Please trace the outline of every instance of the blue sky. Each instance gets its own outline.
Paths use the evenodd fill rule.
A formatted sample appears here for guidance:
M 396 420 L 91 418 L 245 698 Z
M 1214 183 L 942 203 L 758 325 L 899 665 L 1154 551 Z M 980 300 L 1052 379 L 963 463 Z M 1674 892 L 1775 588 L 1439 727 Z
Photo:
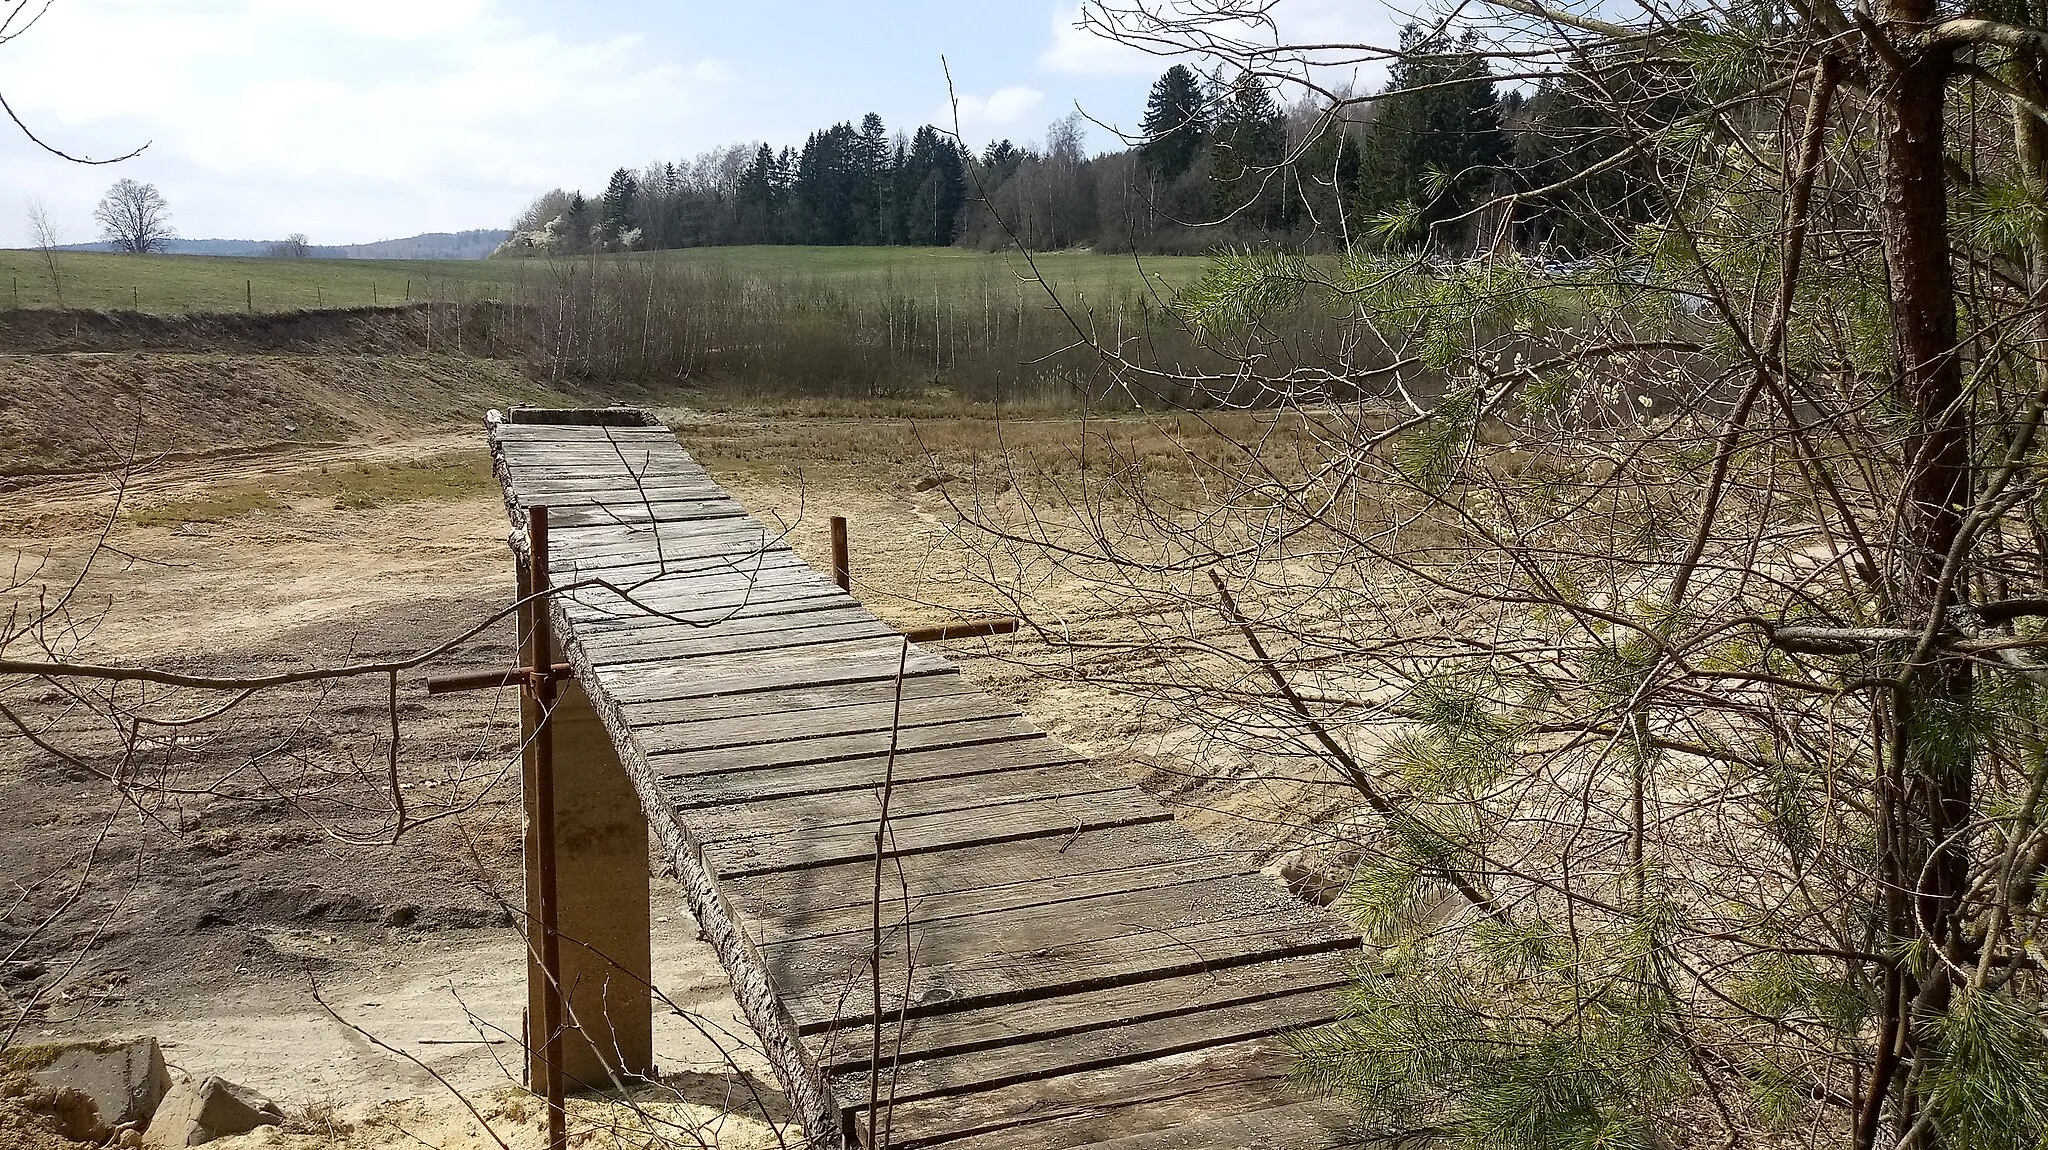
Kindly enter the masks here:
M 156 183 L 168 200 L 181 236 L 267 239 L 302 230 L 317 243 L 358 242 L 435 230 L 502 226 L 537 194 L 557 185 L 599 189 L 613 168 L 686 157 L 735 140 L 797 145 L 812 128 L 878 111 L 893 130 L 948 118 L 942 53 L 951 64 L 967 141 L 1039 139 L 1047 123 L 1078 106 L 1102 121 L 1134 129 L 1148 84 L 1168 62 L 1079 32 L 1070 0 L 838 2 L 812 0 L 56 0 L 39 26 L 0 48 L 0 91 L 38 134 L 63 149 L 104 157 L 150 141 L 143 156 L 111 168 L 79 168 L 39 152 L 12 131 L 0 132 L 0 246 L 26 245 L 25 202 L 40 196 L 70 243 L 95 239 L 91 205 L 118 176 Z M 1383 8 L 1344 0 L 1291 0 L 1304 32 L 1375 34 L 1390 21 Z M 1095 130 L 1093 148 L 1117 146 L 1113 136 Z

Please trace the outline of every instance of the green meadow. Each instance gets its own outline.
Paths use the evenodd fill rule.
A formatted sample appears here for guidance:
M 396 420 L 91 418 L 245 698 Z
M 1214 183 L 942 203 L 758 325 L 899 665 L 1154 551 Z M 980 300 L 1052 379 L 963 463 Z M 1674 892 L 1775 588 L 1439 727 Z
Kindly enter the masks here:
M 523 258 L 476 261 L 392 261 L 57 253 L 55 280 L 41 251 L 0 249 L 0 307 L 46 308 L 63 307 L 162 314 L 290 311 L 387 305 L 412 301 L 512 300 L 560 278 L 569 263 L 589 264 L 593 257 Z M 1025 256 L 1012 252 L 987 253 L 950 248 L 769 247 L 700 248 L 594 257 L 598 262 L 643 261 L 701 270 L 719 269 L 770 282 L 799 283 L 873 297 L 941 297 L 949 306 L 966 307 L 977 297 L 999 301 L 1031 294 L 1040 276 L 1070 296 L 1099 299 L 1153 292 L 1165 299 L 1200 272 L 1201 257 L 1135 257 L 1063 252 Z

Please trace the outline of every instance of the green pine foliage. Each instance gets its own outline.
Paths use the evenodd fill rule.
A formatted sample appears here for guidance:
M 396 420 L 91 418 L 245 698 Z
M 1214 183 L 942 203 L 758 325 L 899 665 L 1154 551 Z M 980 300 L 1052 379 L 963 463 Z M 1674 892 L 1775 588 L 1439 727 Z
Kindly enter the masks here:
M 1345 1022 L 1294 1036 L 1296 1075 L 1306 1087 L 1350 1101 L 1365 1118 L 1368 1134 L 1473 1150 L 1659 1150 L 1668 1145 L 1667 1130 L 1697 1089 L 1676 1024 L 1677 1010 L 1655 974 L 1648 932 L 1578 939 L 1573 945 L 1546 923 L 1518 927 L 1416 932 L 1383 969 L 1363 976 L 1347 993 Z

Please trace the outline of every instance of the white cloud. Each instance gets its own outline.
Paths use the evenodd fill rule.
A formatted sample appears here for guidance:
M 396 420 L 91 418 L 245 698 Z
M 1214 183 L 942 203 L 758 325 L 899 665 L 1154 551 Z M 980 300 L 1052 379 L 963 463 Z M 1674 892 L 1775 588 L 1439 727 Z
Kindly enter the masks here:
M 1054 7 L 1052 21 L 1052 43 L 1039 55 L 1039 66 L 1052 71 L 1099 76 L 1154 75 L 1168 67 L 1156 56 L 1102 35 L 1097 24 L 1085 25 L 1080 4 L 1061 4 Z
M 986 96 L 963 94 L 958 97 L 958 117 L 963 133 L 1012 126 L 1032 119 L 1045 100 L 1045 93 L 1030 87 L 1014 85 L 1001 88 Z M 952 108 L 942 108 L 935 116 L 935 123 L 950 125 L 954 116 Z
M 412 230 L 503 225 L 534 194 L 557 184 L 596 186 L 615 165 L 650 160 L 694 136 L 733 85 L 732 70 L 716 59 L 659 58 L 634 35 L 571 38 L 536 29 L 507 14 L 498 0 L 98 0 L 58 5 L 30 34 L 3 47 L 8 100 L 41 135 L 57 146 L 105 155 L 151 140 L 147 154 L 115 170 L 78 168 L 36 151 L 12 133 L 0 133 L 0 243 L 20 243 L 26 231 L 16 206 L 26 195 L 43 195 L 73 240 L 92 239 L 89 213 L 101 190 L 119 175 L 156 182 L 169 200 L 181 235 L 265 238 L 306 230 L 316 242 L 357 242 Z

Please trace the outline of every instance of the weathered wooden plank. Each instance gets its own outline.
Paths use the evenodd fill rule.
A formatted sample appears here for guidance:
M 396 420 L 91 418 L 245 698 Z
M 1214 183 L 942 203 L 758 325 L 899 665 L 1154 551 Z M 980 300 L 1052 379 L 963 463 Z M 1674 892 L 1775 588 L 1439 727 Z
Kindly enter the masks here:
M 950 852 L 913 856 L 885 873 L 884 920 L 898 930 L 907 922 L 915 937 L 929 924 L 977 919 L 980 926 L 1000 934 L 1007 916 L 1018 911 L 1033 914 L 1053 905 L 1070 904 L 1073 912 L 1099 913 L 1110 895 L 1141 902 L 1157 897 L 1176 898 L 1176 888 L 1228 879 L 1243 879 L 1246 872 L 1220 860 L 1201 858 L 1144 865 L 1113 866 L 1090 872 L 1078 870 L 1060 875 L 1057 885 L 1038 884 L 1036 889 L 1015 883 L 1000 883 L 990 876 L 989 885 L 918 897 L 907 896 L 913 870 L 921 872 L 945 865 Z M 795 944 L 805 940 L 830 940 L 871 931 L 873 910 L 870 901 L 827 909 L 819 908 L 769 924 L 765 918 L 757 936 L 766 943 Z M 866 876 L 835 872 L 833 880 L 842 883 L 841 895 L 861 893 L 872 899 L 872 863 L 870 859 Z
M 775 548 L 738 557 L 715 555 L 685 560 L 669 559 L 659 578 L 646 585 L 661 588 L 684 586 L 684 580 L 709 579 L 730 579 L 730 583 L 719 589 L 724 594 L 742 593 L 750 589 L 787 585 L 794 586 L 831 585 L 822 580 L 812 580 L 801 568 L 801 560 L 785 549 Z M 643 625 L 655 628 L 671 628 L 682 626 L 666 618 L 648 617 Z M 634 579 L 612 580 L 623 587 L 643 581 Z M 621 624 L 607 622 L 600 624 L 604 629 L 617 629 Z M 591 574 L 611 579 L 611 572 L 598 571 Z
M 969 1095 L 935 1098 L 893 1106 L 887 1117 L 888 1145 L 899 1150 L 955 1145 L 964 1150 L 1065 1150 L 1115 1138 L 1144 1134 L 1194 1122 L 1254 1112 L 1296 1099 L 1285 1082 L 1291 1059 L 1279 1046 L 1262 1040 L 1194 1051 L 1139 1063 L 1061 1075 Z
M 1170 1113 L 1171 1125 L 1088 1144 L 1085 1150 L 1333 1150 L 1364 1145 L 1353 1133 L 1353 1123 L 1340 1103 L 1320 1099 L 1214 1118 L 1194 1116 L 1191 1112 Z M 1041 1134 L 1026 1127 L 957 1145 L 978 1150 L 1038 1150 L 1046 1145 Z M 1152 1125 L 1154 1121 L 1132 1116 L 1130 1123 Z
M 661 471 L 642 473 L 619 469 L 607 472 L 581 468 L 561 468 L 544 471 L 521 469 L 515 482 L 514 496 L 522 502 L 570 501 L 595 497 L 610 501 L 650 500 L 664 497 L 677 500 L 729 498 L 709 479 L 684 471 Z
M 655 551 L 658 544 L 680 543 L 691 544 L 748 536 L 787 534 L 750 518 L 736 519 L 679 518 L 655 523 L 610 523 L 579 528 L 564 545 L 562 553 L 585 562 L 593 562 L 598 559 L 628 558 L 643 551 Z M 634 505 L 627 503 L 616 503 L 621 507 Z
M 980 1092 L 1064 1074 L 1141 1062 L 1222 1044 L 1267 1038 L 1336 1021 L 1343 1005 L 1331 986 L 1291 990 L 1246 1002 L 1218 1005 L 1195 1012 L 1132 1020 L 1050 1036 L 1029 1038 L 966 1052 L 906 1061 L 882 1074 L 882 1096 L 900 1105 L 925 1099 Z M 833 1092 L 850 1111 L 865 1112 L 870 1080 L 865 1065 L 842 1070 L 832 1083 Z M 1101 1018 L 1119 1019 L 1119 1007 L 1109 1001 L 1097 1005 Z M 885 1059 L 894 1049 L 892 1028 L 885 1024 L 881 1032 Z M 865 1046 L 832 1050 L 835 1059 L 857 1058 Z M 1038 1002 L 1014 1010 L 1019 1014 L 1036 1014 Z
M 679 699 L 789 687 L 812 686 L 879 677 L 911 676 L 951 671 L 953 666 L 942 658 L 912 645 L 905 656 L 901 640 L 854 640 L 788 650 L 770 661 L 748 653 L 706 656 L 683 664 L 635 665 L 619 670 L 614 694 L 624 703 Z
M 580 531 L 594 528 L 684 521 L 735 520 L 746 517 L 744 509 L 728 500 L 707 499 L 687 501 L 673 500 L 628 501 L 607 499 L 596 501 L 549 502 L 551 532 L 562 533 Z
M 573 613 L 570 620 L 575 636 L 615 628 L 666 624 L 691 631 L 750 620 L 856 606 L 858 602 L 831 586 L 827 592 L 804 586 L 783 593 L 772 587 L 753 593 L 735 593 L 685 601 L 679 596 L 643 598 L 631 584 L 586 587 L 563 595 L 557 600 Z
M 1016 804 L 1071 800 L 1078 802 L 1110 794 L 1138 801 L 1144 797 L 1122 779 L 1105 778 L 1078 765 L 1065 765 L 923 779 L 898 779 L 890 797 L 891 821 L 955 813 L 993 813 Z M 823 793 L 782 795 L 720 805 L 684 815 L 701 841 L 720 848 L 745 840 L 852 833 L 872 838 L 882 802 L 879 786 Z M 986 747 L 949 748 L 948 759 L 984 752 Z M 664 780 L 664 792 L 685 787 L 690 780 Z
M 694 699 L 638 703 L 630 707 L 636 733 L 653 730 L 664 724 L 823 710 L 844 706 L 870 705 L 894 699 L 897 688 L 893 674 L 884 679 L 859 681 L 823 686 L 768 690 L 746 694 Z M 900 685 L 903 699 L 908 700 L 977 692 L 956 670 L 907 679 Z
M 750 577 L 766 576 L 786 570 L 794 571 L 807 568 L 799 556 L 786 547 L 775 546 L 737 556 L 711 555 L 686 560 L 668 557 L 666 571 L 671 578 L 700 575 L 738 575 Z
M 630 620 L 665 621 L 680 627 L 711 624 L 743 617 L 750 613 L 777 614 L 822 607 L 854 605 L 856 601 L 830 584 L 795 583 L 758 585 L 742 589 L 698 595 L 688 595 L 680 576 L 666 576 L 651 582 L 611 579 L 606 572 L 584 573 L 589 582 L 568 591 L 566 583 L 556 599 L 583 613 L 570 619 L 579 632 L 583 626 Z
M 650 532 L 614 547 L 571 548 L 556 550 L 551 556 L 552 569 L 601 569 L 625 572 L 638 567 L 651 567 L 686 559 L 744 556 L 783 548 L 780 536 L 749 519 L 724 519 L 699 522 L 700 531 L 688 536 L 672 533 L 657 540 Z M 623 528 L 593 528 L 589 531 L 627 530 Z
M 813 767 L 886 756 L 893 742 L 900 754 L 917 751 L 949 751 L 1044 737 L 1042 733 L 1015 716 L 999 715 L 951 720 L 850 734 L 789 735 L 778 739 L 766 724 L 757 736 L 742 744 L 716 749 L 670 744 L 663 753 L 650 746 L 648 751 L 670 782 L 668 791 L 680 807 L 723 805 L 732 802 L 730 786 L 705 784 L 704 775 L 717 775 L 723 783 L 739 773 L 811 776 Z M 860 782 L 828 788 L 832 790 L 865 789 L 882 784 L 882 769 L 865 769 Z M 781 797 L 820 791 L 815 780 L 801 779 L 798 790 L 781 792 Z M 899 777 L 899 784 L 915 780 Z
M 636 596 L 665 594 L 685 606 L 694 601 L 776 591 L 789 588 L 839 588 L 806 567 L 781 561 L 780 550 L 736 558 L 720 555 L 664 555 L 665 567 L 657 567 L 651 555 L 646 575 L 635 578 L 623 568 L 584 565 L 570 561 L 550 565 L 556 577 L 601 577 L 618 586 L 636 586 Z M 688 548 L 679 547 L 675 551 L 688 553 Z
M 879 785 L 888 760 L 886 755 L 814 764 L 792 772 L 769 767 L 740 771 L 707 770 L 703 775 L 691 775 L 691 767 L 720 765 L 715 761 L 703 762 L 685 754 L 652 760 L 671 780 L 687 780 L 687 793 L 681 796 L 693 805 L 678 811 L 732 803 L 873 788 Z M 967 747 L 949 746 L 933 750 L 898 750 L 893 777 L 901 784 L 943 779 L 955 779 L 1014 770 L 1084 764 L 1084 758 L 1053 739 L 1033 738 Z M 684 786 L 678 781 L 663 789 Z
M 572 408 L 552 408 L 533 406 L 521 406 L 510 409 L 501 420 L 490 425 L 493 435 L 506 434 L 590 433 L 602 430 L 668 432 L 667 428 L 644 409 L 623 406 Z
M 725 501 L 731 498 L 714 484 L 705 481 L 642 477 L 638 479 L 627 475 L 599 476 L 565 473 L 555 478 L 546 478 L 521 470 L 512 493 L 522 506 L 543 504 L 565 506 L 587 501 L 630 502 L 657 499 L 667 501 Z
M 1072 1035 L 1112 1033 L 1129 1024 L 1166 1021 L 1214 1035 L 1213 1018 L 1203 1012 L 1250 1006 L 1278 999 L 1314 995 L 1319 999 L 1296 1025 L 1310 1025 L 1339 1018 L 1344 1004 L 1338 992 L 1355 981 L 1356 952 L 1331 951 L 1277 959 L 1036 999 L 1020 1004 L 942 1013 L 903 1020 L 885 1019 L 881 1029 L 885 1052 L 905 1066 L 939 1056 L 956 1059 L 999 1047 L 1056 1040 Z M 865 1075 L 875 1031 L 870 1025 L 823 1032 L 814 1041 L 822 1070 L 833 1076 Z M 1250 1038 L 1283 1028 L 1241 1035 Z M 1147 1057 L 1170 1051 L 1154 1048 Z
M 701 467 L 690 461 L 659 458 L 601 459 L 593 458 L 546 458 L 529 453 L 507 451 L 504 462 L 515 475 L 514 492 L 547 490 L 551 485 L 563 483 L 602 485 L 610 489 L 641 490 L 662 486 L 717 492 L 716 484 Z
M 1098 872 L 1216 862 L 1227 868 L 1224 873 L 1248 872 L 1257 865 L 1250 856 L 1214 854 L 1170 821 L 1093 830 L 1077 835 L 964 847 L 905 859 L 900 875 L 893 866 L 888 877 L 891 899 L 907 899 L 914 905 L 955 896 L 987 898 L 990 906 L 1007 897 L 1023 903 L 1045 902 L 1047 888 Z M 840 867 L 783 872 L 733 880 L 726 887 L 751 920 L 772 923 L 787 933 L 796 933 L 803 921 L 817 921 L 842 912 L 866 913 L 871 901 L 872 858 Z
M 672 430 L 658 426 L 579 426 L 575 424 L 501 424 L 491 437 L 508 446 L 519 444 L 595 444 L 599 446 L 613 442 L 643 446 L 656 446 L 684 454 L 688 454 Z
M 530 466 L 551 462 L 597 466 L 615 464 L 621 455 L 634 460 L 645 457 L 672 464 L 696 466 L 696 461 L 683 450 L 673 436 L 647 431 L 577 438 L 558 434 L 543 436 L 503 435 L 496 437 L 495 443 L 500 453 L 509 461 Z
M 691 754 L 824 737 L 840 737 L 886 732 L 894 725 L 904 730 L 975 720 L 1016 717 L 1016 706 L 975 691 L 920 698 L 887 699 L 855 705 L 786 711 L 781 714 L 654 724 L 635 731 L 638 741 L 650 755 Z M 691 762 L 692 774 L 702 773 L 700 760 Z M 953 743 L 932 743 L 936 746 L 949 746 Z
M 1046 798 L 891 819 L 885 859 L 977 843 L 996 843 L 1046 836 L 1078 835 L 1099 828 L 1171 820 L 1158 805 L 1139 800 L 1134 792 L 1120 791 Z M 873 827 L 856 824 L 785 835 L 734 839 L 707 848 L 706 854 L 721 878 L 737 878 L 780 871 L 847 863 L 874 857 Z
M 899 633 L 873 617 L 848 612 L 839 619 L 804 623 L 785 616 L 762 621 L 788 620 L 791 625 L 766 628 L 738 628 L 728 625 L 699 629 L 671 624 L 665 634 L 657 631 L 658 638 L 615 633 L 585 637 L 583 645 L 595 664 L 608 669 L 639 663 L 748 652 L 769 652 L 854 639 L 885 638 Z
M 552 576 L 558 583 L 569 580 L 602 580 L 615 586 L 667 592 L 684 605 L 703 594 L 738 593 L 778 586 L 823 586 L 839 591 L 828 579 L 784 565 L 766 565 L 761 561 L 787 552 L 781 544 L 772 542 L 729 548 L 712 540 L 701 545 L 678 542 L 665 545 L 660 552 L 651 551 L 631 562 L 615 562 L 601 557 L 585 564 L 571 557 L 550 564 Z M 695 582 L 718 571 L 722 567 L 733 576 L 759 569 L 760 577 L 752 585 L 737 584 L 698 592 Z
M 1191 884 L 916 923 L 913 932 L 914 965 L 908 977 L 910 1016 L 1023 1000 L 1248 963 L 1265 958 L 1341 949 L 1352 945 L 1356 934 L 1328 917 L 1305 914 L 1303 907 L 1260 880 L 1227 877 Z M 864 978 L 872 938 L 862 927 L 836 935 L 767 942 L 760 948 L 804 1034 L 864 1023 L 872 1017 Z M 900 930 L 887 926 L 884 934 L 894 973 L 884 980 L 884 1009 L 893 1014 L 904 1003 Z M 850 978 L 859 986 L 844 990 Z
M 742 571 L 703 571 L 664 574 L 654 579 L 619 579 L 614 572 L 565 570 L 555 572 L 564 599 L 588 611 L 641 619 L 652 626 L 667 626 L 679 634 L 692 634 L 693 626 L 673 616 L 679 611 L 700 611 L 706 608 L 793 599 L 840 596 L 841 606 L 854 607 L 854 601 L 831 584 L 794 569 L 765 569 L 754 579 Z M 571 617 L 571 624 L 606 623 L 607 619 Z M 571 580 L 594 581 L 582 587 L 571 584 Z
M 582 435 L 565 428 L 546 432 L 499 434 L 493 440 L 507 457 L 532 457 L 542 455 L 575 458 L 587 457 L 595 461 L 607 459 L 618 451 L 646 453 L 679 460 L 692 460 L 673 435 L 657 428 L 613 428 L 606 434 Z

